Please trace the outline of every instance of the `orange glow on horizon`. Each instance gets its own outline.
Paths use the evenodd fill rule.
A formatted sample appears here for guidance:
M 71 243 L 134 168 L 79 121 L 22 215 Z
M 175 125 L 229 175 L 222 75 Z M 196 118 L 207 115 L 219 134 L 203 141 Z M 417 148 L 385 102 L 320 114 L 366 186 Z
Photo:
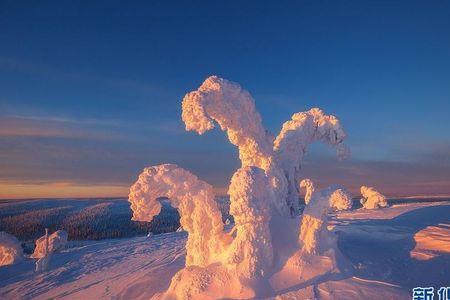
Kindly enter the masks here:
M 13 199 L 36 198 L 86 198 L 93 197 L 91 198 L 104 197 L 127 197 L 129 189 L 127 186 L 109 185 L 80 185 L 67 182 L 56 182 L 54 183 L 33 184 L 15 183 L 0 183 L 0 199 Z
M 0 184 L 0 199 L 17 199 L 40 198 L 96 198 L 119 197 L 128 198 L 129 186 L 125 185 L 84 185 L 67 182 L 34 183 L 28 183 L 4 182 Z M 226 195 L 228 189 L 224 187 L 213 188 L 216 195 Z

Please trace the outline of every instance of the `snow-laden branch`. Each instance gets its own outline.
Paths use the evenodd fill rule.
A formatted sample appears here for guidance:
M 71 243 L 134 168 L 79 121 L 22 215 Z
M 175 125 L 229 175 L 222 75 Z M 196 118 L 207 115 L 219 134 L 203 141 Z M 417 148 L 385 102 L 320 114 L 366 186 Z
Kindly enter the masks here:
M 16 237 L 5 232 L 0 232 L 0 266 L 3 266 L 13 264 L 21 260 L 22 259 L 23 251 L 19 241 L 18 241 Z
M 289 207 L 293 207 L 296 212 L 299 194 L 298 187 L 298 183 L 301 177 L 300 172 L 304 154 L 305 154 L 309 145 L 316 141 L 320 141 L 335 147 L 339 159 L 343 159 L 349 156 L 349 150 L 343 143 L 346 137 L 345 132 L 338 119 L 332 115 L 327 115 L 321 110 L 315 107 L 311 110 L 294 114 L 290 120 L 284 123 L 280 132 L 274 142 L 274 149 L 276 153 L 277 161 L 283 169 L 289 183 L 287 201 Z
M 225 80 L 216 76 L 211 76 L 205 80 L 201 86 L 196 90 L 185 95 L 182 104 L 182 118 L 188 131 L 193 130 L 200 134 L 214 128 L 214 121 L 217 122 L 222 130 L 227 131 L 228 138 L 232 144 L 238 147 L 239 151 L 239 156 L 243 166 L 256 166 L 266 170 L 269 168 L 272 155 L 272 149 L 270 140 L 263 127 L 261 117 L 256 110 L 254 101 L 250 94 L 245 90 L 241 88 L 239 84 Z
M 191 173 L 173 164 L 165 164 L 156 166 L 145 168 L 130 190 L 129 199 L 133 213 L 133 220 L 142 221 L 150 221 L 161 212 L 161 204 L 158 198 L 164 197 L 168 197 L 172 206 L 179 209 L 181 218 L 180 221 L 181 225 L 188 233 L 186 265 L 191 265 L 206 266 L 214 261 L 215 254 L 223 251 L 224 236 L 223 235 L 223 225 L 220 211 L 214 199 L 214 194 L 211 186 L 207 183 L 199 179 Z

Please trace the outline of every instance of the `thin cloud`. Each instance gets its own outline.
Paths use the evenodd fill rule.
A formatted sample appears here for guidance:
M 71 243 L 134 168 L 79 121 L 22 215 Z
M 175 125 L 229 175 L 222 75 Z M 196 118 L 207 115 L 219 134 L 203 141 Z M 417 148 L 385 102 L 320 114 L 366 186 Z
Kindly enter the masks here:
M 98 127 L 97 123 L 90 122 L 86 123 L 82 122 L 69 121 L 62 119 L 49 119 L 21 117 L 0 117 L 0 137 L 47 137 L 62 138 L 85 139 L 97 139 L 101 140 L 110 139 L 123 139 L 125 136 L 117 132 Z

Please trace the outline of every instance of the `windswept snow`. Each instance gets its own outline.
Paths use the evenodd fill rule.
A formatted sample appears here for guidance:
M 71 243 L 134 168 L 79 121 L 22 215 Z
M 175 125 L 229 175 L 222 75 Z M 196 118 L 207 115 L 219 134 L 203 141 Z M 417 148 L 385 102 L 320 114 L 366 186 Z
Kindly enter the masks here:
M 414 248 L 410 253 L 411 257 L 418 260 L 429 260 L 438 257 L 442 255 L 450 255 L 450 224 L 440 223 L 434 226 L 428 226 L 421 230 L 417 232 L 414 236 L 414 240 L 416 244 Z
M 449 237 L 449 234 L 435 228 L 449 228 L 450 202 L 428 202 L 397 205 L 379 210 L 360 210 L 339 212 L 328 223 L 335 225 L 332 231 L 339 239 L 339 247 L 342 254 L 350 260 L 350 267 L 341 266 L 343 273 L 315 277 L 301 284 L 287 284 L 296 274 L 286 272 L 279 279 L 278 286 L 261 298 L 267 299 L 411 299 L 412 287 L 423 285 L 438 287 L 448 285 L 448 276 L 446 272 L 450 267 L 450 258 L 445 243 L 435 243 L 439 234 Z M 13 265 L 0 267 L 0 299 L 150 299 L 158 293 L 166 291 L 174 275 L 185 266 L 185 245 L 188 235 L 184 232 L 177 232 L 152 236 L 100 241 L 77 241 L 69 242 L 65 250 L 53 254 L 49 270 L 38 274 L 34 272 L 34 259 L 25 259 Z M 433 252 L 433 258 L 421 261 L 411 256 L 411 251 L 416 248 L 415 236 L 426 229 L 430 235 L 423 235 L 420 244 L 423 251 Z M 314 264 L 310 268 L 322 267 Z M 273 275 L 270 282 L 276 281 Z
M 22 259 L 23 251 L 21 246 L 17 238 L 5 232 L 0 232 L 0 267 L 3 266 L 10 265 L 16 263 Z

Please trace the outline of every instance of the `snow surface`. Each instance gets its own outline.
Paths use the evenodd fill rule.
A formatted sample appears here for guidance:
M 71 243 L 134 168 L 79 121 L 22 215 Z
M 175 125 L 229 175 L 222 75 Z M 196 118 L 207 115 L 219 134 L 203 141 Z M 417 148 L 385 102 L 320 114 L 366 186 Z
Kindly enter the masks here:
M 450 266 L 450 260 L 448 238 L 450 234 L 450 202 L 428 202 L 397 205 L 377 210 L 361 210 L 339 212 L 328 222 L 334 226 L 333 231 L 339 238 L 338 244 L 343 256 L 351 262 L 341 274 L 331 274 L 314 278 L 301 284 L 288 285 L 288 278 L 284 278 L 286 284 L 284 288 L 270 290 L 264 299 L 411 299 L 411 291 L 414 286 L 448 286 L 448 270 Z M 172 277 L 185 266 L 185 245 L 188 235 L 184 232 L 177 232 L 152 236 L 100 241 L 69 242 L 66 249 L 53 255 L 48 272 L 38 274 L 34 273 L 34 259 L 26 259 L 14 265 L 0 267 L 0 299 L 149 299 L 157 293 L 163 292 L 168 288 Z M 421 251 L 433 251 L 433 258 L 422 260 L 411 257 L 411 253 L 417 250 L 415 245 L 420 245 Z M 421 242 L 415 244 L 416 234 L 421 235 Z M 424 230 L 431 234 L 430 236 L 418 234 Z

